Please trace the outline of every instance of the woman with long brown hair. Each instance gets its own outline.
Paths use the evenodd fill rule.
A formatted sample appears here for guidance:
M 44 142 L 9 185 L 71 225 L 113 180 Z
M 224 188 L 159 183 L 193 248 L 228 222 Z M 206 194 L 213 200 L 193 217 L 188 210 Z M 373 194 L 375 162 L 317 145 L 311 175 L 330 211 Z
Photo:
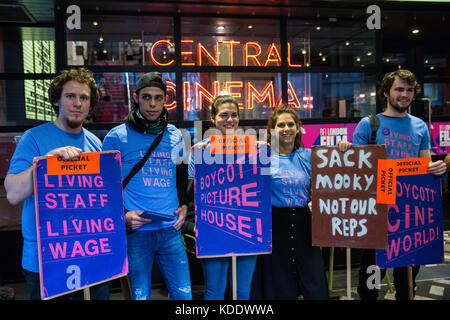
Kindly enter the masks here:
M 304 148 L 301 139 L 301 121 L 297 111 L 286 105 L 276 108 L 268 120 L 267 139 L 272 148 L 271 163 L 272 187 L 272 254 L 258 256 L 252 287 L 252 299 L 297 299 L 302 293 L 304 300 L 323 300 L 329 298 L 322 256 L 320 248 L 311 246 L 311 215 L 308 205 L 311 199 L 311 150 Z

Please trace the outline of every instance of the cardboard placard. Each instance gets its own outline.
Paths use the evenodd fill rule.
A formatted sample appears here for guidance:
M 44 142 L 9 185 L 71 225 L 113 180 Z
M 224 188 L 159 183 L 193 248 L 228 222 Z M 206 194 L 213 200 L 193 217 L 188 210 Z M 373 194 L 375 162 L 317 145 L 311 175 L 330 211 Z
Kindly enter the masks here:
M 230 157 L 216 154 L 218 160 L 213 163 L 200 163 L 194 154 L 196 234 L 196 252 L 198 258 L 269 253 L 271 252 L 271 188 L 270 161 L 261 162 L 261 154 L 271 155 L 267 145 L 263 147 L 256 149 L 256 153 L 243 153 L 235 154 L 233 159 L 230 163 Z M 208 146 L 201 152 L 210 159 L 212 154 Z M 247 145 L 244 150 L 252 150 Z
M 87 162 L 92 161 L 97 162 L 98 173 L 83 172 L 78 165 L 70 167 L 74 162 L 68 161 L 65 165 L 63 160 L 52 157 L 38 157 L 33 160 L 37 231 L 42 299 L 48 299 L 122 276 L 128 273 L 128 267 L 121 176 L 121 160 L 119 151 L 109 151 L 107 152 L 83 153 L 80 158 Z M 55 174 L 55 167 L 64 166 L 64 174 Z
M 386 159 L 386 147 L 381 145 L 373 145 L 359 146 L 355 145 L 345 152 L 340 152 L 337 146 L 313 146 L 311 158 L 312 168 L 312 245 L 317 246 L 356 248 L 387 248 L 387 206 L 376 202 L 377 182 L 377 173 L 378 159 Z

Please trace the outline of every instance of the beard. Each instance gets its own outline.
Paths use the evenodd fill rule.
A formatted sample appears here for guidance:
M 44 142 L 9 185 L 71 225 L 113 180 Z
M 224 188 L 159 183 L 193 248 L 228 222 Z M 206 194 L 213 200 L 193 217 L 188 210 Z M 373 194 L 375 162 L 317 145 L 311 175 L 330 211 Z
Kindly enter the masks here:
M 392 108 L 396 111 L 400 113 L 406 112 L 410 106 L 412 102 L 412 100 L 410 100 L 408 104 L 403 106 L 398 103 L 397 100 L 394 99 L 389 97 L 389 103 Z
M 82 126 L 84 122 L 85 118 L 83 117 L 71 117 L 63 116 L 65 117 L 60 117 L 59 120 L 63 125 L 71 129 L 76 129 Z
M 81 126 L 84 122 L 85 121 L 81 120 L 73 121 L 68 119 L 67 118 L 66 123 L 71 129 L 75 129 Z

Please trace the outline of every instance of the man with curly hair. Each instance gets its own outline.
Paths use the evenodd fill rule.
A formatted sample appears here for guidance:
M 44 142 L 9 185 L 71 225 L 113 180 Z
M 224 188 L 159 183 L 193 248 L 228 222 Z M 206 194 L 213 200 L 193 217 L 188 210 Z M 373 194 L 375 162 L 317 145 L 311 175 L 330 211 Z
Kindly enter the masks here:
M 19 142 L 12 158 L 4 183 L 8 201 L 13 205 L 17 205 L 24 201 L 22 212 L 22 233 L 24 240 L 23 244 L 22 263 L 23 272 L 28 286 L 30 300 L 40 300 L 40 289 L 36 223 L 35 204 L 33 185 L 33 157 L 57 155 L 67 160 L 75 159 L 83 152 L 92 152 L 101 151 L 102 143 L 95 135 L 82 127 L 83 123 L 98 102 L 99 94 L 94 78 L 88 70 L 82 68 L 62 71 L 60 75 L 53 79 L 48 90 L 49 100 L 58 116 L 54 122 L 49 122 L 30 129 L 25 132 Z M 96 286 L 91 289 L 91 299 L 109 299 L 109 283 Z M 76 298 L 74 294 L 69 296 Z

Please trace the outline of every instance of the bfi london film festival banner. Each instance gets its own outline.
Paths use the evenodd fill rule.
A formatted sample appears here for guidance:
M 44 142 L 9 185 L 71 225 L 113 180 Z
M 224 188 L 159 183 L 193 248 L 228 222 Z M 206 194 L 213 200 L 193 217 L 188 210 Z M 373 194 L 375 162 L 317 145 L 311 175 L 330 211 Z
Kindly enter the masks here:
M 195 199 L 196 231 L 196 252 L 198 258 L 225 256 L 237 256 L 241 255 L 271 253 L 271 187 L 270 164 L 270 152 L 268 144 L 255 148 L 255 136 L 244 135 L 228 136 L 212 136 L 210 145 L 200 152 L 194 152 Z
M 382 145 L 374 145 L 358 146 L 354 145 L 345 152 L 340 152 L 337 146 L 313 146 L 311 158 L 312 168 L 312 245 L 317 246 L 355 248 L 387 248 L 387 205 L 377 203 L 377 173 L 378 159 L 386 159 L 386 147 Z
M 380 201 L 388 204 L 388 248 L 384 250 L 377 250 L 377 265 L 381 268 L 402 267 L 419 265 L 444 263 L 443 223 L 441 177 L 431 174 L 427 174 L 429 158 L 412 158 L 410 159 L 401 159 L 380 161 L 379 170 L 379 176 L 385 175 L 384 179 L 379 179 L 382 183 L 379 187 L 378 197 Z
M 310 148 L 314 145 L 321 146 L 332 146 L 336 145 L 341 141 L 347 142 L 351 142 L 352 140 L 354 130 L 356 129 L 357 123 L 344 123 L 340 124 L 308 124 L 302 125 L 302 140 L 304 144 L 305 148 Z
M 34 181 L 41 289 L 42 299 L 50 299 L 76 290 L 83 289 L 102 282 L 126 275 L 128 271 L 125 225 L 123 207 L 121 160 L 119 151 L 83 153 L 77 160 L 65 161 L 58 156 L 40 157 L 34 159 Z
M 429 129 L 431 137 L 431 150 L 432 154 L 439 155 L 445 155 L 450 153 L 450 122 L 433 122 Z

